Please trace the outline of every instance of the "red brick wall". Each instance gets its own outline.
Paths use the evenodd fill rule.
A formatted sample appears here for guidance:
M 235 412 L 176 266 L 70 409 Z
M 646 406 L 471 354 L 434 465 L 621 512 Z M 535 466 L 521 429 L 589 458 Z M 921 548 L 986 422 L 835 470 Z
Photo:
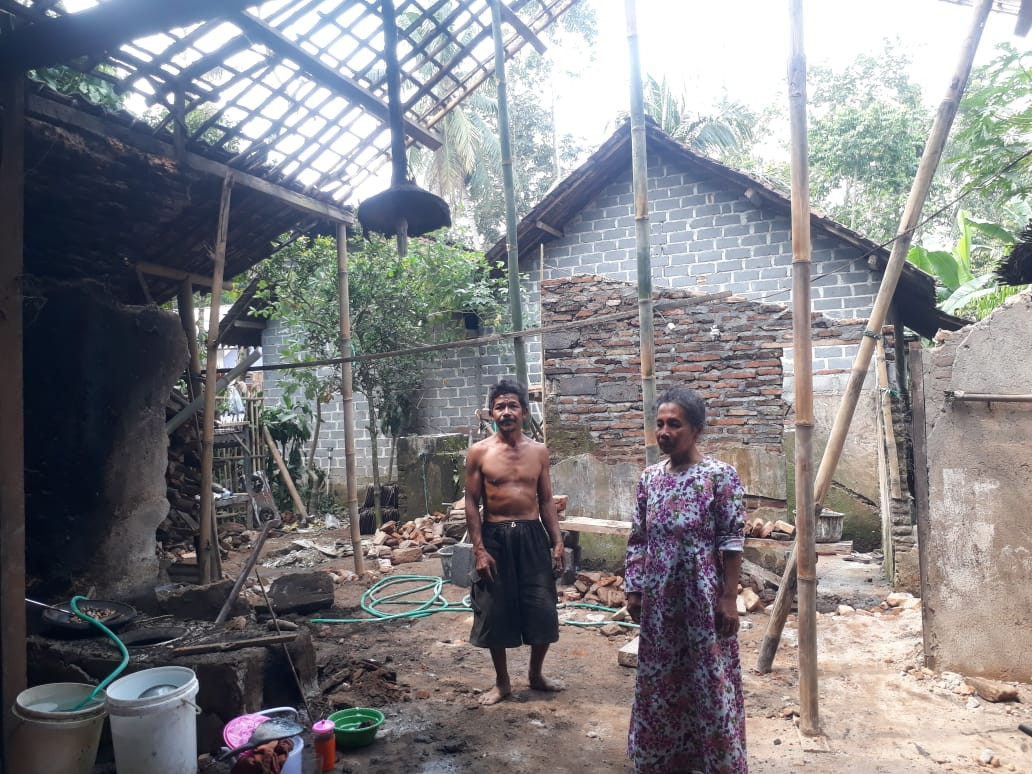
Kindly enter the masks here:
M 781 452 L 784 427 L 789 408 L 783 398 L 782 351 L 791 339 L 791 314 L 784 306 L 730 298 L 660 310 L 654 314 L 657 394 L 677 385 L 699 390 L 707 405 L 706 447 L 755 445 Z M 550 447 L 559 456 L 588 451 L 606 461 L 644 462 L 644 440 L 641 402 L 638 321 L 636 314 L 622 320 L 570 329 L 544 336 L 543 370 L 548 390 L 546 413 Z M 635 286 L 589 275 L 542 282 L 542 325 L 637 310 Z M 855 340 L 862 330 L 855 322 L 832 321 L 815 315 L 814 337 L 823 343 L 845 339 Z M 653 295 L 656 302 L 697 298 L 703 293 L 666 289 Z

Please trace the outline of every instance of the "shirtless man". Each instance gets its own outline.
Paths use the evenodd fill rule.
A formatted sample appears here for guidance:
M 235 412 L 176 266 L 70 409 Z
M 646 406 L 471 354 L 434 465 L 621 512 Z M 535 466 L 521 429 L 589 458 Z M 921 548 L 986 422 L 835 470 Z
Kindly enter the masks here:
M 562 684 L 544 677 L 541 669 L 550 644 L 558 640 L 557 598 L 555 580 L 564 568 L 564 549 L 553 499 L 547 447 L 523 435 L 522 425 L 530 410 L 526 388 L 517 382 L 501 380 L 489 392 L 490 415 L 496 426 L 496 433 L 470 447 L 466 462 L 465 509 L 469 535 L 473 546 L 476 574 L 471 594 L 474 619 L 470 641 L 475 646 L 489 648 L 496 675 L 496 685 L 479 699 L 482 705 L 494 705 L 512 693 L 507 668 L 506 649 L 530 644 L 529 685 L 533 690 L 562 691 Z

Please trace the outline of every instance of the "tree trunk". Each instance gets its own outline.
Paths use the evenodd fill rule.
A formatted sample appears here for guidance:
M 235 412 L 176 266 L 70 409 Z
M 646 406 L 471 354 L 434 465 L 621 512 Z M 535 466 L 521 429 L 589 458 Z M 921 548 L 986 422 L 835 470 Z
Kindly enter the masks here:
M 379 467 L 377 421 L 376 412 L 369 400 L 369 426 L 374 490 L 374 522 L 377 527 L 382 526 L 383 520 L 381 497 L 381 483 Z
M 318 508 L 318 502 L 321 486 L 315 467 L 315 461 L 321 428 L 321 402 L 317 396 L 315 403 L 316 407 L 315 420 L 307 462 L 306 474 L 309 482 L 308 502 L 307 506 L 309 514 L 314 514 Z
M 396 457 L 396 444 L 398 437 L 397 435 L 392 435 L 389 453 L 388 466 L 387 481 L 390 483 L 393 479 L 393 470 Z

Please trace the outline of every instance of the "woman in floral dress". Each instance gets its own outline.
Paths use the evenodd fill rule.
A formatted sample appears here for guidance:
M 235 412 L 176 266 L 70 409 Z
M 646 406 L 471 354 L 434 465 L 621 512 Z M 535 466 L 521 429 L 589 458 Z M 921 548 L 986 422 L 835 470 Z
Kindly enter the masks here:
M 744 706 L 738 642 L 737 588 L 744 542 L 744 491 L 734 467 L 701 453 L 696 445 L 706 420 L 703 400 L 692 390 L 672 389 L 660 399 L 657 411 L 657 442 L 669 459 L 645 469 L 637 488 L 637 506 L 628 543 L 625 584 L 630 615 L 641 624 L 636 684 L 627 749 L 637 774 L 668 774 L 696 772 L 707 774 L 738 774 L 747 772 Z

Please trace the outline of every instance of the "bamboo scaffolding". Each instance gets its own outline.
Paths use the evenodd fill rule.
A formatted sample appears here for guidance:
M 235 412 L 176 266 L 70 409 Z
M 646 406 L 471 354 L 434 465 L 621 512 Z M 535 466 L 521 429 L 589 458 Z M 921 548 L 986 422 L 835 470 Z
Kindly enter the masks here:
M 495 72 L 497 84 L 499 133 L 503 187 L 505 199 L 508 284 L 512 329 L 518 334 L 523 330 L 522 303 L 519 276 L 519 255 L 511 141 L 511 129 L 508 109 L 505 56 L 502 32 L 501 0 L 490 0 L 495 57 Z M 513 339 L 517 381 L 527 387 L 528 381 L 525 341 L 522 335 L 517 335 Z
M 214 253 L 211 301 L 207 339 L 206 377 L 202 426 L 201 495 L 199 542 L 197 553 L 199 579 L 202 584 L 217 581 L 219 560 L 212 493 L 214 445 L 214 428 L 218 374 L 217 359 L 221 296 L 223 285 L 230 205 L 233 180 L 232 174 L 227 174 L 223 182 Z
M 341 363 L 341 395 L 344 418 L 345 446 L 345 466 L 350 530 L 353 552 L 355 573 L 360 577 L 364 576 L 365 570 L 361 547 L 360 521 L 357 490 L 352 362 L 347 360 Z M 338 293 L 340 336 L 340 350 L 347 353 L 351 352 L 351 332 L 346 224 L 340 222 L 337 227 Z
M 993 0 L 980 0 L 973 18 L 972 26 L 964 43 L 946 95 L 940 104 L 917 172 L 868 322 L 866 331 L 856 354 L 845 393 L 839 407 L 815 481 L 814 514 L 820 509 L 830 487 L 871 361 L 875 341 L 879 338 L 912 240 L 912 234 L 919 222 L 921 211 L 962 95 L 967 84 L 975 53 Z M 757 668 L 762 674 L 770 671 L 795 590 L 797 551 L 797 541 L 790 553 L 759 654 Z
M 593 327 L 610 322 L 630 318 L 640 313 L 635 310 L 572 320 L 532 329 L 526 329 L 521 332 L 508 332 L 470 339 L 465 339 L 384 352 L 290 363 L 283 363 L 257 366 L 249 370 L 261 371 L 291 370 L 347 363 L 364 362 L 394 357 L 460 348 L 476 347 L 522 335 L 527 336 L 544 334 L 564 330 L 570 330 L 582 327 Z M 726 290 L 715 293 L 676 299 L 654 302 L 653 311 L 682 308 L 714 302 L 731 297 L 731 293 Z
M 632 160 L 632 185 L 634 193 L 641 374 L 646 464 L 654 464 L 659 458 L 655 424 L 656 396 L 655 367 L 655 346 L 652 289 L 652 277 L 649 232 L 647 157 L 643 91 L 640 66 L 636 5 L 636 0 L 625 0 L 625 7 L 630 69 L 630 125 Z
M 812 737 L 820 733 L 818 698 L 816 626 L 816 572 L 814 495 L 813 486 L 813 437 L 814 429 L 811 309 L 811 241 L 808 172 L 806 61 L 804 46 L 802 0 L 790 0 L 791 53 L 788 71 L 789 108 L 791 141 L 791 227 L 793 250 L 792 273 L 793 373 L 795 392 L 795 463 L 796 543 L 804 548 L 798 555 L 799 603 L 799 654 L 800 732 Z

